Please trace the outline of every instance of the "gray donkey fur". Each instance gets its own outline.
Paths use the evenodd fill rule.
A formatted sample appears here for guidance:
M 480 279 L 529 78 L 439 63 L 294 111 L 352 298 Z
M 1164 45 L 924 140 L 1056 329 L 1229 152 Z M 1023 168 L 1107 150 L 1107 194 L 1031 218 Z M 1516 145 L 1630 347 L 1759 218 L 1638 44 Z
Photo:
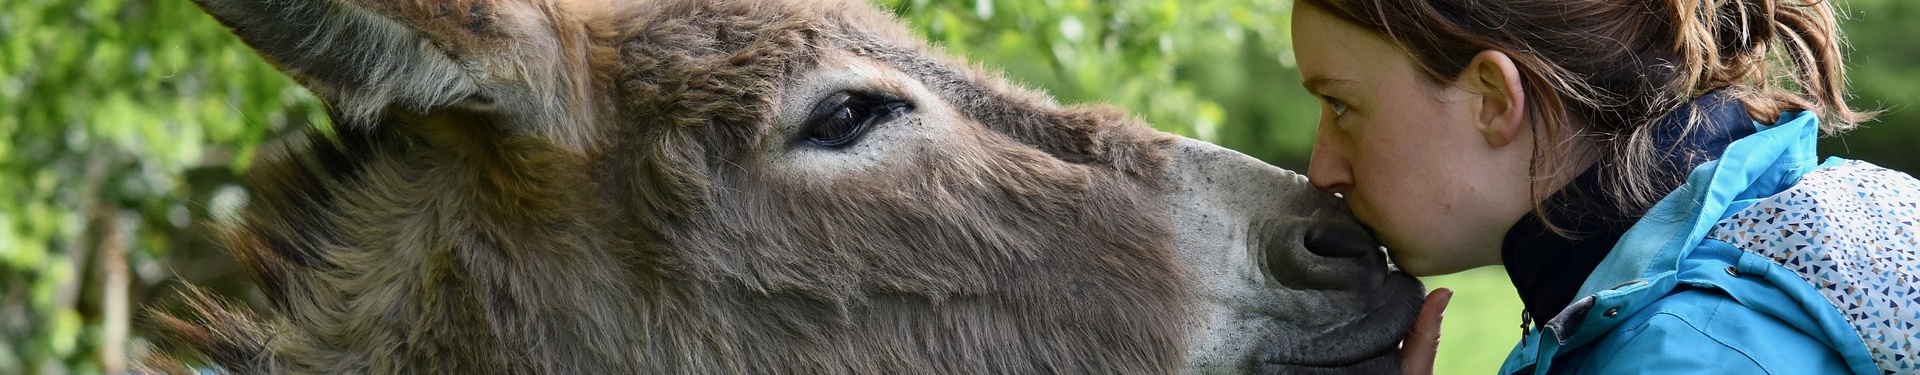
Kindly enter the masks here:
M 1387 271 L 1382 256 L 1333 199 L 1313 190 L 1301 177 L 1214 146 L 1162 133 L 1109 106 L 1065 106 L 930 51 L 889 15 L 855 1 L 331 0 L 195 0 L 266 58 L 329 104 L 336 132 L 304 136 L 264 154 L 247 177 L 254 194 L 242 217 L 219 235 L 269 299 L 271 313 L 255 315 L 190 289 L 193 310 L 179 317 L 155 312 L 157 325 L 221 370 L 245 374 L 466 374 L 962 373 L 1391 372 L 1420 288 L 1411 278 Z M 154 363 L 154 370 L 183 371 L 177 364 Z

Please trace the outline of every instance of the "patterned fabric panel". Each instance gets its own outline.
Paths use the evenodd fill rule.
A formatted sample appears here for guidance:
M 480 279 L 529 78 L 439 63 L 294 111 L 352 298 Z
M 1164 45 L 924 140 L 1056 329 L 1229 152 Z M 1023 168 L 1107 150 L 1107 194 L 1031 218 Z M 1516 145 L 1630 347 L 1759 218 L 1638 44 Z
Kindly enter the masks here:
M 1920 372 L 1920 317 L 1920 234 L 1915 233 L 1920 227 L 1920 182 L 1905 174 L 1858 161 L 1848 161 L 1840 165 L 1808 172 L 1793 188 L 1763 200 L 1718 222 L 1709 237 L 1770 258 L 1806 279 L 1844 314 L 1869 348 L 1879 368 L 1887 374 L 1911 374 Z

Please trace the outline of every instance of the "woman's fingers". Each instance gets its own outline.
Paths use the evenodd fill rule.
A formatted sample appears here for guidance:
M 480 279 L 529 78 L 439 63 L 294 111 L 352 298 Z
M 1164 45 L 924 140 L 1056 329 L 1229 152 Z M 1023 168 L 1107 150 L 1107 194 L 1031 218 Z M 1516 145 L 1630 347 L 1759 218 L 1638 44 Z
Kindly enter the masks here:
M 1450 301 L 1453 292 L 1446 288 L 1436 288 L 1426 298 L 1413 327 L 1402 345 L 1402 366 L 1403 374 L 1412 375 L 1429 375 L 1433 373 L 1433 368 L 1440 338 L 1440 331 L 1445 309 Z

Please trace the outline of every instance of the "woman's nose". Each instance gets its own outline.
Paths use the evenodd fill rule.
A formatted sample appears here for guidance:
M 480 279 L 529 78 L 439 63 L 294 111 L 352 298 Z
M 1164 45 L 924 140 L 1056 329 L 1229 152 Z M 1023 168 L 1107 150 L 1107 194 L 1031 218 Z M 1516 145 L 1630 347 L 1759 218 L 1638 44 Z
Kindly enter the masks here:
M 1352 189 L 1352 177 L 1350 167 L 1345 156 L 1344 142 L 1333 139 L 1334 135 L 1323 125 L 1317 132 L 1310 157 L 1307 175 L 1314 186 L 1319 189 L 1326 192 L 1344 195 Z

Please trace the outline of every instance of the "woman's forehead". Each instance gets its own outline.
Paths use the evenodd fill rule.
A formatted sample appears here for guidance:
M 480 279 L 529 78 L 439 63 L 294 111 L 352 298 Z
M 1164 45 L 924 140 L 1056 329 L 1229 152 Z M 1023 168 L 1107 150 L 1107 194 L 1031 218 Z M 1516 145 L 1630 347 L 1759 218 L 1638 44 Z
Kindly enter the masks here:
M 1396 78 L 1393 74 L 1416 73 L 1410 56 L 1379 35 L 1340 19 L 1324 10 L 1302 3 L 1297 3 L 1293 23 L 1295 59 L 1302 76 L 1302 83 L 1309 91 L 1321 94 L 1357 90 L 1376 85 L 1381 81 Z

